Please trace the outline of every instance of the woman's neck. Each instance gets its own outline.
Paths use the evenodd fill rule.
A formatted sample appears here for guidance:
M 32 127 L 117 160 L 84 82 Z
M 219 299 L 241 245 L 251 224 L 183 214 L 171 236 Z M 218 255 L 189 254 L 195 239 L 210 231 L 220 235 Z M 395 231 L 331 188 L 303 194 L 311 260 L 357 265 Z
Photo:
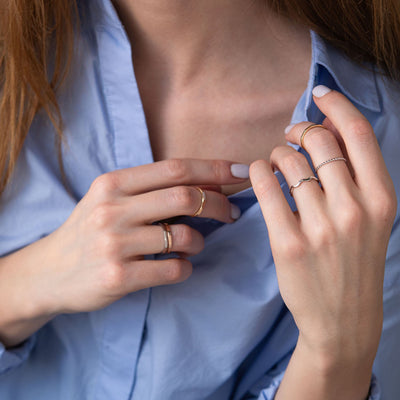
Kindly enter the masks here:
M 115 6 L 125 27 L 133 46 L 134 58 L 142 61 L 142 65 L 151 66 L 153 79 L 157 74 L 157 70 L 162 71 L 163 80 L 172 83 L 174 87 L 185 87 L 193 82 L 207 70 L 207 76 L 214 75 L 215 79 L 222 78 L 230 73 L 233 66 L 245 73 L 250 63 L 253 76 L 259 67 L 265 76 L 274 76 L 272 83 L 280 76 L 286 76 L 290 79 L 290 65 L 294 59 L 302 59 L 300 52 L 308 51 L 310 39 L 306 28 L 300 27 L 270 11 L 263 1 L 219 0 L 113 0 Z

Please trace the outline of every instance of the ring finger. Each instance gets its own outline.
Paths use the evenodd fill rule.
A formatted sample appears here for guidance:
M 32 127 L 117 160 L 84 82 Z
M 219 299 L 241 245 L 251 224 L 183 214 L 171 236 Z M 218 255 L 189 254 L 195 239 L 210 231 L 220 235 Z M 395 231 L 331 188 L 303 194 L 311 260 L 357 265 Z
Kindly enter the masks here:
M 284 176 L 289 187 L 296 202 L 297 207 L 300 214 L 306 216 L 311 210 L 314 214 L 316 210 L 320 209 L 324 196 L 317 180 L 313 179 L 314 174 L 304 156 L 289 146 L 278 146 L 272 151 L 270 159 L 271 163 L 281 171 Z M 302 179 L 306 179 L 311 177 L 310 181 L 300 182 Z M 291 187 L 299 184 L 295 189 Z
M 171 235 L 171 246 L 165 246 L 164 228 L 159 225 L 144 226 L 135 228 L 128 234 L 124 234 L 121 239 L 120 246 L 121 255 L 124 259 L 139 256 L 163 253 L 167 248 L 169 252 L 183 253 L 183 255 L 188 256 L 197 254 L 203 250 L 204 246 L 204 239 L 201 233 L 192 228 L 187 225 L 181 224 L 168 224 Z

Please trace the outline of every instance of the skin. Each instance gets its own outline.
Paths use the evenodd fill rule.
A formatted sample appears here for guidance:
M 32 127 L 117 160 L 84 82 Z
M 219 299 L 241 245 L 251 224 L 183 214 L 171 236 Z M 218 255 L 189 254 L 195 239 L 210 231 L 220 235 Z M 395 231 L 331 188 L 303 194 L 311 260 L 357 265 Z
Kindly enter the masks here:
M 283 131 L 290 120 L 294 107 L 307 86 L 311 56 L 310 36 L 307 29 L 270 13 L 261 1 L 223 0 L 204 0 L 200 1 L 164 0 L 115 0 L 115 4 L 132 43 L 134 68 L 146 116 L 153 153 L 155 160 L 179 158 L 225 159 L 248 164 L 257 159 L 268 157 L 274 147 L 286 143 Z M 235 186 L 223 185 L 222 190 L 225 194 L 233 193 L 250 186 L 250 181 Z
M 274 167 L 282 171 L 289 185 L 293 185 L 302 177 L 313 176 L 312 170 L 303 156 L 287 145 L 274 148 L 269 161 L 258 160 L 250 166 L 250 176 L 268 228 L 282 297 L 293 315 L 300 332 L 297 346 L 277 395 L 276 399 L 366 399 L 374 358 L 379 344 L 383 315 L 382 295 L 386 250 L 396 212 L 396 195 L 372 128 L 359 111 L 342 94 L 332 91 L 321 98 L 314 97 L 315 103 L 328 118 L 324 123 L 328 129 L 316 128 L 309 132 L 304 140 L 304 146 L 311 156 L 314 166 L 333 157 L 345 157 L 352 164 L 353 176 L 345 162 L 336 162 L 325 165 L 318 172 L 323 189 L 315 182 L 305 183 L 292 192 L 298 208 L 298 213 L 291 212 L 273 172 Z M 293 127 L 287 135 L 289 141 L 299 144 L 301 133 L 311 123 L 305 122 Z
M 334 91 L 314 102 L 329 119 L 324 122 L 329 130 L 311 130 L 304 141 L 315 165 L 324 160 L 344 154 L 350 163 L 337 162 L 326 165 L 319 172 L 324 191 L 314 182 L 302 184 L 293 194 L 299 210 L 295 215 L 291 212 L 272 171 L 280 168 L 290 185 L 312 173 L 304 157 L 285 144 L 287 139 L 297 144 L 307 122 L 293 127 L 286 138 L 282 133 L 307 82 L 310 53 L 308 30 L 270 13 L 257 2 L 205 0 L 201 2 L 176 0 L 116 0 L 115 4 L 133 46 L 135 71 L 144 107 L 156 163 L 109 173 L 98 177 L 65 223 L 50 235 L 0 260 L 0 340 L 10 347 L 23 341 L 57 314 L 90 311 L 105 307 L 128 293 L 149 287 L 180 282 L 189 278 L 192 266 L 185 256 L 200 252 L 204 245 L 201 235 L 187 226 L 171 224 L 174 251 L 182 253 L 180 258 L 161 261 L 144 260 L 144 255 L 159 252 L 163 249 L 163 231 L 151 222 L 179 215 L 192 215 L 199 207 L 199 192 L 192 186 L 202 186 L 207 192 L 207 201 L 202 215 L 232 224 L 231 205 L 225 196 L 252 184 L 262 209 L 269 232 L 281 293 L 299 328 L 299 340 L 276 399 L 365 399 L 379 339 L 382 319 L 382 283 L 386 249 L 396 209 L 394 190 L 370 125 L 348 100 Z M 233 162 L 250 164 L 250 181 L 232 177 L 230 167 Z M 348 169 L 351 163 L 354 173 L 354 179 Z

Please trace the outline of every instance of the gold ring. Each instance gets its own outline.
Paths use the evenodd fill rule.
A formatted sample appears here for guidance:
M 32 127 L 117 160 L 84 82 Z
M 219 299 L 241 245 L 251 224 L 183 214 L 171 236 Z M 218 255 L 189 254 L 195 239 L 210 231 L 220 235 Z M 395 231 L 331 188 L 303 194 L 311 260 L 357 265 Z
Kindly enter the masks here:
M 170 253 L 172 248 L 172 233 L 169 224 L 168 224 L 164 222 L 157 224 L 160 225 L 162 227 L 164 236 L 164 248 L 161 254 Z
M 202 212 L 206 201 L 206 194 L 201 188 L 197 187 L 194 187 L 200 192 L 201 196 L 201 201 L 200 205 L 198 209 L 192 216 L 193 217 L 199 216 Z
M 301 135 L 300 140 L 300 146 L 304 149 L 305 149 L 304 144 L 304 139 L 306 134 L 311 130 L 318 127 L 325 129 L 327 129 L 326 127 L 320 124 L 311 124 L 311 125 L 304 129 L 304 130 Z

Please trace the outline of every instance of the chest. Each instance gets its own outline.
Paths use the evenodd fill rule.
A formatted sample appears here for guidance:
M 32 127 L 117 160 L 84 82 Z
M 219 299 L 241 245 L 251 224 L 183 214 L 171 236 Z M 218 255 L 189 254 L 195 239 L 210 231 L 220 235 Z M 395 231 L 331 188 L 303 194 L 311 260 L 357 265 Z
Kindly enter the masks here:
M 223 159 L 248 164 L 258 159 L 268 159 L 273 148 L 286 143 L 284 129 L 290 122 L 291 116 L 297 102 L 297 94 L 293 93 L 278 100 L 270 98 L 229 98 L 223 97 L 211 99 L 207 101 L 194 98 L 188 99 L 172 99 L 156 112 L 149 106 L 145 111 L 154 161 L 176 158 Z M 251 186 L 248 180 L 240 185 L 222 187 L 222 191 L 226 194 L 231 194 Z

